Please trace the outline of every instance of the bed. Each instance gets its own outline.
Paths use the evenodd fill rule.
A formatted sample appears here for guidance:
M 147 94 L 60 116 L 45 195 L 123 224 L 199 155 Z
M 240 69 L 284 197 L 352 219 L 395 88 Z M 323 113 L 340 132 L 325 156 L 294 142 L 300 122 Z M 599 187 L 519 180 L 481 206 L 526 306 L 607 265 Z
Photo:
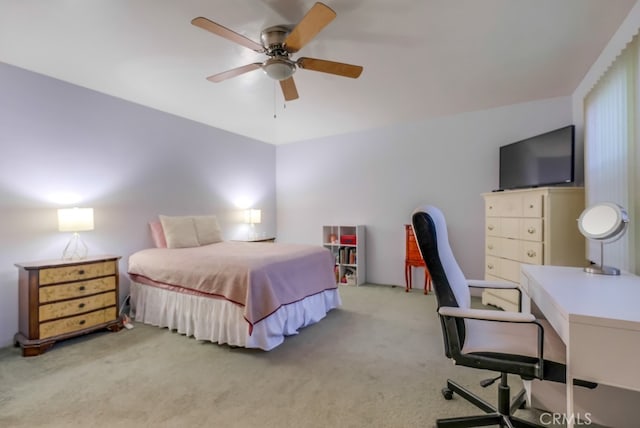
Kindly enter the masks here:
M 329 311 L 342 305 L 333 269 L 334 261 L 330 252 L 323 247 L 297 244 L 218 241 L 210 244 L 183 248 L 150 248 L 136 252 L 129 257 L 128 273 L 131 280 L 131 316 L 136 321 L 170 329 L 194 338 L 232 346 L 270 350 L 281 344 L 286 336 L 297 334 L 300 328 L 313 324 L 324 318 Z

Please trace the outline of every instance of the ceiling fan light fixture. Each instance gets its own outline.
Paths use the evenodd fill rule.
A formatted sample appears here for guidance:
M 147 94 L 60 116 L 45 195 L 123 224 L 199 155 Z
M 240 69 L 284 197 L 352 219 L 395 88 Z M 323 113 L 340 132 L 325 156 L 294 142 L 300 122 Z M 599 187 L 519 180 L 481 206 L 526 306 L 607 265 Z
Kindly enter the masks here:
M 266 60 L 263 64 L 262 69 L 267 75 L 273 79 L 278 80 L 285 80 L 292 76 L 296 69 L 295 63 L 286 58 L 280 57 L 273 57 Z

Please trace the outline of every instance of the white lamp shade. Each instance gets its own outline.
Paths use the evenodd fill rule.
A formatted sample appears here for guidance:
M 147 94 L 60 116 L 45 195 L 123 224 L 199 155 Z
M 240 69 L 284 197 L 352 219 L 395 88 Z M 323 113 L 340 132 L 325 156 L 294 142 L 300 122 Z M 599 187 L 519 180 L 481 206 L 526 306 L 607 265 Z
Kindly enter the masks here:
M 249 209 L 245 211 L 245 222 L 248 223 L 253 224 L 257 224 L 261 223 L 261 210 L 259 209 Z
M 89 231 L 94 229 L 94 225 L 93 208 L 66 208 L 64 209 L 58 209 L 58 228 L 60 232 L 72 232 Z

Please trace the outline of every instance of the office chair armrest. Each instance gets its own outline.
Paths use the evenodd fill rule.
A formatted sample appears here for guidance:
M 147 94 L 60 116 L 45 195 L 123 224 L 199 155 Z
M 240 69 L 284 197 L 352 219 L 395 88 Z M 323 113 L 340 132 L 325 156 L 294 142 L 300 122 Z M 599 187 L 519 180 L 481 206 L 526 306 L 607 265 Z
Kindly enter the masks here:
M 467 280 L 468 286 L 476 288 L 485 288 L 508 289 L 515 289 L 519 288 L 519 284 L 515 283 L 505 282 L 492 281 L 482 280 Z
M 537 369 L 538 373 L 537 377 L 542 378 L 544 371 L 544 328 L 533 314 L 527 313 L 498 311 L 494 310 L 476 309 L 468 309 L 456 307 L 440 307 L 438 310 L 439 315 L 446 317 L 482 320 L 498 322 L 505 322 L 518 323 L 523 326 L 526 324 L 537 326 L 537 353 L 538 367 Z M 458 348 L 458 352 L 461 352 L 461 348 Z
M 456 307 L 442 307 L 437 311 L 440 315 L 445 316 L 492 321 L 514 322 L 525 323 L 534 322 L 536 319 L 534 315 L 529 313 L 514 312 L 480 309 L 467 309 Z
M 470 288 L 497 289 L 512 289 L 518 291 L 518 312 L 522 312 L 522 290 L 519 284 L 515 283 L 494 281 L 480 280 L 467 280 L 468 285 Z

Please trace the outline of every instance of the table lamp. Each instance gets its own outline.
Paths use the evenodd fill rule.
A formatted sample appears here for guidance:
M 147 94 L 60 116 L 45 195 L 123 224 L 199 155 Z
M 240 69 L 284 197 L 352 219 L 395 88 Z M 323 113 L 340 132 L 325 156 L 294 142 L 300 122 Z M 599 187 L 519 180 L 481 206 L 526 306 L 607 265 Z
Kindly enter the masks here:
M 252 240 L 256 238 L 255 228 L 255 224 L 261 223 L 261 209 L 247 209 L 245 212 L 245 222 L 250 224 L 249 240 Z
M 66 208 L 62 209 L 58 209 L 58 230 L 61 232 L 73 232 L 71 239 L 64 249 L 62 259 L 66 260 L 85 259 L 88 253 L 88 247 L 81 239 L 78 232 L 85 231 L 89 231 L 94 229 L 93 208 Z

